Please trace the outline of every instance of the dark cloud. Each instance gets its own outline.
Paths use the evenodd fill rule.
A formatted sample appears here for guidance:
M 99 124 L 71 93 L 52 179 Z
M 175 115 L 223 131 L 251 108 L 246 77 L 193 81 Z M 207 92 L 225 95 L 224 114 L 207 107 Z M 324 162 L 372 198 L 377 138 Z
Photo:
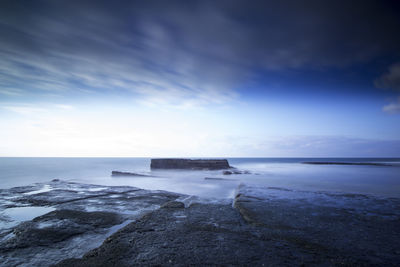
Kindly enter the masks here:
M 388 72 L 384 74 L 379 78 L 375 81 L 375 85 L 379 88 L 400 91 L 400 63 L 390 66 Z
M 383 74 L 383 75 L 374 81 L 375 86 L 379 88 L 387 90 L 396 92 L 400 92 L 400 63 L 396 63 L 398 64 L 391 65 L 389 68 L 388 72 Z M 399 114 L 400 112 L 400 97 L 398 97 L 398 98 L 391 101 L 383 107 L 383 111 L 390 114 Z
M 75 90 L 109 92 L 128 91 L 145 98 L 151 102 L 164 101 L 174 103 L 220 103 L 235 97 L 234 88 L 247 79 L 257 70 L 265 70 L 341 68 L 372 61 L 383 56 L 398 57 L 400 44 L 398 6 L 395 2 L 385 1 L 138 1 L 16 1 L 1 1 L 0 8 L 0 34 L 3 38 L 0 44 L 0 86 L 3 93 L 13 94 L 49 91 L 53 93 Z M 154 100 L 154 94 L 162 96 Z

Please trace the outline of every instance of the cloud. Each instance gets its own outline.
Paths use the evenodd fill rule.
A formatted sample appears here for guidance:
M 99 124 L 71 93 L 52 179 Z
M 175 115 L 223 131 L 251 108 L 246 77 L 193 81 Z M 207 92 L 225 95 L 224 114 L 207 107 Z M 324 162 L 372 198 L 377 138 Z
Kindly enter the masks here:
M 56 111 L 64 110 L 65 111 L 70 111 L 75 109 L 74 106 L 65 104 L 32 104 L 24 103 L 16 104 L 18 103 L 15 103 L 11 104 L 6 104 L 0 105 L 0 108 L 4 110 L 10 111 L 21 115 L 34 116 L 38 115 L 39 117 L 45 114 L 51 114 L 51 112 Z
M 0 94 L 2 94 L 8 96 L 21 96 L 23 92 L 23 90 L 15 88 L 0 88 Z
M 400 62 L 389 67 L 388 73 L 383 74 L 381 77 L 375 80 L 375 86 L 379 88 L 388 89 L 398 91 L 400 92 Z
M 54 95 L 80 98 L 117 94 L 126 96 L 151 105 L 164 105 L 186 107 L 228 103 L 239 98 L 235 88 L 252 77 L 257 69 L 271 71 L 296 68 L 342 67 L 370 61 L 383 53 L 394 53 L 400 45 L 400 38 L 398 34 L 399 21 L 388 6 L 380 1 L 363 1 L 352 3 L 345 1 L 310 1 L 305 3 L 278 1 L 255 1 L 250 5 L 240 1 L 188 1 L 183 4 L 179 1 L 121 1 L 116 4 L 108 1 L 43 1 L 28 3 L 13 1 L 2 1 L 0 8 L 0 34 L 4 37 L 0 45 L 0 87 L 9 88 L 3 94 L 23 91 L 24 97 Z
M 71 105 L 61 104 L 54 104 L 53 106 L 60 109 L 67 110 L 73 110 L 74 108 L 75 107 Z
M 23 115 L 31 115 L 40 113 L 48 111 L 46 109 L 29 105 L 22 106 L 18 106 L 12 105 L 14 106 L 3 106 L 2 108 L 6 110 L 10 111 Z
M 379 88 L 388 90 L 396 92 L 400 92 L 400 63 L 398 63 L 390 66 L 387 73 L 384 74 L 380 77 L 374 81 L 375 86 Z M 390 114 L 396 114 L 400 113 L 400 97 L 398 97 L 398 99 L 387 104 L 382 108 L 383 111 Z
M 396 100 L 398 101 L 392 102 L 388 104 L 383 107 L 383 111 L 391 114 L 399 114 L 400 112 L 400 97 Z
M 90 93 L 109 95 L 121 93 L 156 105 L 164 103 L 175 106 L 191 106 L 230 102 L 237 96 L 231 89 L 237 80 L 239 68 L 228 68 L 226 62 L 216 61 L 212 62 L 190 52 L 179 48 L 177 43 L 171 37 L 171 31 L 165 28 L 162 23 L 144 17 L 134 21 L 122 13 L 126 7 L 118 7 L 113 14 L 108 14 L 105 6 L 85 9 L 85 5 L 69 4 L 64 8 L 55 7 L 46 2 L 45 9 L 41 15 L 26 14 L 31 25 L 22 24 L 18 21 L 5 21 L 8 25 L 1 29 L 7 33 L 11 30 L 10 38 L 1 47 L 0 53 L 2 57 L 0 64 L 0 85 L 12 88 L 26 88 L 26 95 L 48 94 L 81 96 Z M 134 6 L 130 6 L 132 17 L 141 16 L 140 12 L 134 10 Z M 18 6 L 15 11 L 18 16 L 21 10 Z M 128 28 L 132 27 L 132 33 Z

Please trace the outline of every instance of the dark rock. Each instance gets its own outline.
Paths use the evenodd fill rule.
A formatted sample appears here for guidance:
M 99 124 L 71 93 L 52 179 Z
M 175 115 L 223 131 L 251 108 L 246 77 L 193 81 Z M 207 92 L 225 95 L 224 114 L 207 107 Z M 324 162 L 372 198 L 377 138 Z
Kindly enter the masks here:
M 153 176 L 140 174 L 128 172 L 112 171 L 112 176 L 130 176 L 145 177 L 151 177 Z
M 45 215 L 38 217 L 33 220 L 19 224 L 13 231 L 15 237 L 6 242 L 0 243 L 0 251 L 7 251 L 13 249 L 40 246 L 51 246 L 55 243 L 60 242 L 77 235 L 83 234 L 89 231 L 99 231 L 100 228 L 107 228 L 122 223 L 122 217 L 117 214 L 108 212 L 88 212 L 69 210 L 56 210 Z M 48 226 L 44 228 L 39 227 L 41 223 L 48 224 Z
M 182 266 L 340 266 L 399 266 L 400 258 L 396 248 L 399 238 L 398 218 L 373 217 L 355 211 L 352 206 L 353 200 L 341 195 L 331 196 L 335 200 L 343 200 L 350 205 L 349 209 L 345 208 L 332 207 L 321 205 L 317 202 L 307 203 L 293 190 L 293 195 L 298 197 L 299 201 L 284 199 L 267 200 L 251 194 L 252 190 L 247 191 L 242 187 L 236 199 L 235 209 L 230 205 L 196 203 L 187 208 L 170 208 L 169 204 L 144 216 L 109 237 L 103 245 L 91 251 L 79 259 L 70 259 L 60 262 L 57 266 Z M 310 193 L 321 199 L 330 198 L 329 195 Z M 390 208 L 394 203 L 389 202 L 382 206 Z M 266 194 L 270 191 L 274 194 L 276 190 L 266 189 Z M 177 202 L 170 202 L 174 207 Z M 371 198 L 371 204 L 376 202 Z M 356 205 L 362 204 L 364 200 Z
M 223 175 L 227 175 L 238 174 L 250 174 L 250 172 L 246 170 L 245 171 L 235 170 L 225 170 L 227 171 L 223 171 Z
M 240 213 L 246 222 L 260 229 L 268 229 L 269 234 L 296 245 L 298 249 L 321 255 L 328 261 L 328 259 L 341 259 L 336 262 L 340 265 L 342 261 L 349 261 L 344 265 L 377 265 L 384 264 L 395 265 L 400 263 L 400 257 L 393 253 L 393 246 L 400 237 L 400 199 L 381 199 L 365 195 L 322 192 L 298 191 L 275 187 L 261 188 L 249 187 L 241 185 L 238 189 L 234 202 L 234 206 Z M 286 197 L 276 197 L 280 195 Z M 385 225 L 384 230 L 381 225 Z
M 172 202 L 168 202 L 163 205 L 162 208 L 173 209 L 181 209 L 185 208 L 185 207 L 184 203 L 176 201 L 170 201 Z
M 196 160 L 188 159 L 151 159 L 151 169 L 179 169 L 202 170 L 213 170 L 226 169 L 230 169 L 231 167 L 226 159 L 194 159 Z
M 218 177 L 206 177 L 203 179 L 208 180 L 224 181 L 235 181 L 235 179 L 222 178 Z
M 47 203 L 52 203 L 56 210 L 14 227 L 11 231 L 0 233 L 0 266 L 49 266 L 58 262 L 58 266 L 254 266 L 340 266 L 400 266 L 400 255 L 397 246 L 400 239 L 400 198 L 380 198 L 357 194 L 326 192 L 299 191 L 275 187 L 260 188 L 242 185 L 238 187 L 233 208 L 231 203 L 199 200 L 188 206 L 178 200 L 189 197 L 162 191 L 150 191 L 126 187 L 103 187 L 59 182 L 57 190 L 26 196 L 30 199 L 47 196 Z M 79 191 L 84 198 L 77 199 L 72 190 Z M 68 197 L 68 202 L 56 200 L 57 196 Z M 11 189 L 3 196 L 18 195 Z
M 252 226 L 246 226 L 238 213 L 229 205 L 211 205 L 197 204 L 185 209 L 178 209 L 162 208 L 143 217 L 139 220 L 129 225 L 112 236 L 100 247 L 88 253 L 81 259 L 70 259 L 60 262 L 57 266 L 146 266 L 215 266 L 219 265 L 234 266 L 256 266 L 266 262 L 277 265 L 279 262 L 268 260 L 272 257 L 277 258 L 286 252 L 276 250 L 277 254 L 266 251 L 270 246 L 271 242 L 251 231 Z M 283 248 L 288 254 L 289 248 Z
M 67 258 L 79 258 L 89 251 L 101 245 L 106 238 L 131 222 L 169 202 L 174 203 L 173 201 L 183 195 L 156 190 L 142 190 L 137 188 L 124 186 L 100 186 L 59 181 L 53 181 L 47 184 L 51 190 L 32 194 L 32 192 L 43 189 L 44 184 L 37 184 L 20 188 L 2 189 L 0 195 L 0 266 L 49 266 Z M 17 217 L 2 216 L 3 212 L 9 205 L 19 207 L 51 206 L 50 212 L 38 214 L 36 218 L 18 224 Z M 173 211 L 183 207 L 183 203 L 170 204 Z M 9 202 L 14 204 L 1 205 Z M 12 201 L 8 200 L 12 195 Z M 31 194 L 24 194 L 29 191 Z

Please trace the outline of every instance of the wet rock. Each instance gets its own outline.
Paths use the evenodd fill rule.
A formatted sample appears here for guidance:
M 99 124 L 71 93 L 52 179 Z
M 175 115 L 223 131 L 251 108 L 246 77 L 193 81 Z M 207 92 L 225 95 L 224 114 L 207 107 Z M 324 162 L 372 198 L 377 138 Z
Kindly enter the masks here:
M 194 159 L 196 160 L 188 159 L 151 159 L 151 169 L 179 169 L 202 170 L 213 170 L 226 169 L 230 169 L 231 167 L 226 159 Z
M 185 208 L 185 207 L 184 203 L 175 201 L 170 201 L 172 202 L 168 202 L 162 206 L 162 208 L 171 209 L 180 209 Z
M 225 170 L 227 171 L 223 171 L 223 175 L 227 175 L 238 174 L 250 174 L 250 171 L 244 170 L 245 171 L 235 170 Z
M 40 246 L 51 246 L 57 242 L 61 242 L 76 235 L 86 233 L 89 231 L 98 231 L 102 228 L 108 228 L 123 222 L 123 218 L 117 214 L 108 212 L 86 212 L 70 210 L 56 210 L 45 215 L 38 217 L 31 221 L 20 223 L 13 231 L 14 237 L 4 242 L 0 243 L 0 251 L 5 251 L 13 249 Z
M 242 186 L 235 202 L 235 209 L 230 205 L 218 204 L 196 203 L 186 208 L 170 208 L 168 204 L 163 207 L 148 214 L 109 237 L 103 245 L 91 251 L 81 258 L 64 260 L 56 266 L 135 266 L 139 265 L 152 266 L 224 265 L 239 266 L 298 266 L 299 264 L 316 266 L 355 265 L 385 265 L 395 266 L 400 263 L 400 256 L 393 250 L 399 237 L 398 219 L 367 222 L 361 210 L 359 214 L 351 214 L 358 205 L 350 199 L 349 208 L 338 209 L 334 207 L 328 208 L 332 204 L 338 204 L 337 200 L 310 207 L 308 202 L 301 205 L 304 194 L 300 194 L 296 199 L 276 198 L 281 189 L 269 189 L 273 194 L 266 194 L 265 197 L 253 194 L 251 189 Z M 343 200 L 341 195 L 332 195 L 316 194 L 316 198 L 338 198 Z M 390 229 L 381 229 L 382 222 L 388 223 Z M 297 194 L 292 190 L 281 190 L 285 194 Z M 243 210 L 248 211 L 249 220 L 243 217 Z M 276 201 L 268 202 L 275 197 Z M 332 214 L 333 210 L 340 215 Z
M 165 266 L 222 265 L 244 265 L 248 264 L 259 265 L 264 262 L 272 262 L 267 259 L 273 254 L 265 253 L 269 243 L 263 240 L 251 231 L 242 221 L 238 213 L 229 205 L 196 204 L 186 209 L 177 210 L 166 208 L 162 208 L 145 216 L 136 222 L 129 225 L 112 236 L 100 247 L 88 253 L 82 259 L 69 259 L 61 262 L 56 266 L 133 266 L 138 265 L 153 266 L 160 265 Z M 277 251 L 279 255 L 282 253 Z
M 112 176 L 128 176 L 145 177 L 153 177 L 149 175 L 140 174 L 129 172 L 112 171 L 111 177 Z
M 27 200 L 48 196 L 46 203 L 52 203 L 56 210 L 19 225 L 0 234 L 0 266 L 48 266 L 54 264 L 61 266 L 186 266 L 190 265 L 271 266 L 296 266 L 300 265 L 325 266 L 345 265 L 350 266 L 400 266 L 400 257 L 397 247 L 400 236 L 400 199 L 379 198 L 358 194 L 297 191 L 286 188 L 272 187 L 263 188 L 240 185 L 233 204 L 229 202 L 209 200 L 161 191 L 150 191 L 126 187 L 104 187 L 66 183 L 50 184 L 52 191 L 20 196 Z M 70 197 L 68 202 L 53 201 L 52 190 Z M 20 190 L 25 192 L 40 191 L 41 185 Z M 7 197 L 11 191 L 2 190 L 0 197 Z M 71 191 L 80 192 L 81 198 L 77 198 Z
M 10 202 L 17 206 L 37 205 L 54 207 L 48 213 L 37 217 L 32 220 L 23 222 L 9 228 L 0 228 L 0 266 L 48 266 L 54 264 L 63 259 L 74 257 L 81 257 L 87 252 L 99 246 L 109 236 L 129 223 L 158 208 L 164 204 L 172 201 L 183 195 L 161 191 L 151 191 L 125 186 L 112 187 L 81 184 L 57 181 L 46 184 L 38 184 L 20 189 L 5 189 L 1 191 L 0 202 Z M 0 226 L 9 225 L 8 221 L 14 218 L 4 218 L 0 217 Z M 43 188 L 49 191 L 43 192 Z
M 222 181 L 236 181 L 235 179 L 231 179 L 216 177 L 206 177 L 203 179 L 207 180 Z
M 340 259 L 345 262 L 349 260 L 354 263 L 372 265 L 400 263 L 400 257 L 392 253 L 392 248 L 400 237 L 400 199 L 382 199 L 371 196 L 356 194 L 299 191 L 276 187 L 258 188 L 241 185 L 237 191 L 234 203 L 234 207 L 238 210 L 245 221 L 250 224 L 261 229 L 268 229 L 269 234 L 290 242 L 294 243 L 302 249 L 315 251 L 329 257 Z M 385 230 L 380 226 L 385 225 Z M 369 253 L 365 253 L 366 249 Z

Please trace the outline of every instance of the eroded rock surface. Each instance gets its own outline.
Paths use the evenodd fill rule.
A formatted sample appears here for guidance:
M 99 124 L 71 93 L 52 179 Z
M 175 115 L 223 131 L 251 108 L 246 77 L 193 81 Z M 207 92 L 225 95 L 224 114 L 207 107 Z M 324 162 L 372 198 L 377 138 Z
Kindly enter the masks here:
M 323 192 L 304 192 L 278 188 L 256 188 L 240 186 L 234 205 L 211 203 L 197 203 L 187 206 L 175 201 L 169 202 L 159 209 L 150 213 L 111 236 L 98 248 L 88 253 L 80 259 L 69 259 L 61 262 L 56 266 L 135 266 L 139 265 L 152 266 L 224 265 L 243 266 L 295 266 L 304 265 L 333 266 L 340 265 L 355 266 L 366 265 L 397 266 L 400 262 L 400 255 L 397 245 L 399 238 L 399 199 L 381 199 L 363 195 L 351 194 L 339 194 Z
M 119 229 L 139 218 L 143 215 L 158 208 L 164 204 L 183 195 L 160 191 L 154 191 L 144 190 L 132 187 L 115 187 L 88 185 L 75 183 L 69 183 L 56 180 L 48 184 L 39 184 L 29 187 L 14 188 L 0 191 L 1 214 L 0 223 L 0 266 L 48 266 L 56 263 L 63 259 L 82 256 L 87 252 L 101 245 L 105 239 Z M 12 216 L 19 208 L 23 212 L 28 208 L 35 209 L 40 207 L 51 207 L 51 212 L 38 216 L 34 216 L 32 220 L 20 222 Z M 9 210 L 13 211 L 10 216 Z
M 55 264 L 59 266 L 152 266 L 156 265 L 169 266 L 207 265 L 256 266 L 334 266 L 338 265 L 357 266 L 364 265 L 400 266 L 400 251 L 397 244 L 400 239 L 400 200 L 395 198 L 381 198 L 365 195 L 322 192 L 297 191 L 283 188 L 239 186 L 233 204 L 228 200 L 208 199 L 159 191 L 151 191 L 128 187 L 106 187 L 59 182 L 51 183 L 47 188 L 42 185 L 0 191 L 3 206 L 33 205 L 51 205 L 54 210 L 1 232 L 0 241 L 1 265 L 44 266 Z M 15 198 L 9 198 L 9 192 L 15 194 Z
M 315 255 L 323 255 L 327 264 L 331 259 L 334 264 L 365 265 L 400 265 L 400 251 L 396 244 L 400 238 L 400 200 L 393 198 L 380 198 L 358 194 L 300 191 L 271 187 L 267 188 L 257 187 L 252 187 L 241 185 L 237 192 L 234 205 L 248 223 L 267 230 L 273 236 L 283 241 L 288 241 L 310 252 L 309 257 Z
M 168 266 L 185 266 L 246 265 L 250 266 L 269 262 L 278 264 L 286 253 L 289 253 L 290 247 L 281 250 L 282 246 L 277 247 L 257 229 L 245 223 L 238 212 L 231 205 L 203 204 L 196 203 L 185 209 L 183 205 L 175 202 L 165 206 L 160 209 L 145 216 L 133 224 L 129 225 L 106 240 L 102 246 L 88 253 L 81 259 L 70 259 L 62 262 L 56 266 L 133 266 L 138 265 L 153 266 L 157 265 Z

